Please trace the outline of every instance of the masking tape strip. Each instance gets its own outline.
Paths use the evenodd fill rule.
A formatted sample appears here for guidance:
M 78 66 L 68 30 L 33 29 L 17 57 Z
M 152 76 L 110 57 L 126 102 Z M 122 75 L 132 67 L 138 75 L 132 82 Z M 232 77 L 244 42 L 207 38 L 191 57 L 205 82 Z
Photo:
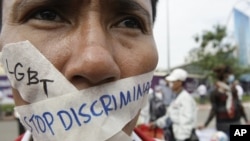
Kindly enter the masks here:
M 19 91 L 23 99 L 33 104 L 16 107 L 17 112 L 20 114 L 20 120 L 26 128 L 32 132 L 35 140 L 44 140 L 48 141 L 63 140 L 77 140 L 82 139 L 91 141 L 96 140 L 106 140 L 114 138 L 118 136 L 126 136 L 121 133 L 122 128 L 137 115 L 142 106 L 147 102 L 147 94 L 151 85 L 151 83 L 153 72 L 151 72 L 141 75 L 123 79 L 115 82 L 109 83 L 79 91 L 28 41 L 11 44 L 6 45 L 3 49 L 2 60 L 5 69 L 13 87 Z
M 12 87 L 18 90 L 22 98 L 27 102 L 32 103 L 52 97 L 58 96 L 64 94 L 78 91 L 51 63 L 29 42 L 29 41 L 23 41 L 21 42 L 8 44 L 2 48 L 2 56 L 1 60 L 4 67 L 6 73 L 11 83 Z
M 44 140 L 48 141 L 63 140 L 72 140 L 72 137 L 76 139 L 86 139 L 90 141 L 99 140 L 106 140 L 110 138 L 121 131 L 124 126 L 136 116 L 141 108 L 147 101 L 147 95 L 150 89 L 153 72 L 150 72 L 145 74 L 127 78 L 117 81 L 90 88 L 77 92 L 55 97 L 45 100 L 28 105 L 16 107 L 17 112 L 21 115 L 20 120 L 27 129 L 31 131 L 36 140 Z

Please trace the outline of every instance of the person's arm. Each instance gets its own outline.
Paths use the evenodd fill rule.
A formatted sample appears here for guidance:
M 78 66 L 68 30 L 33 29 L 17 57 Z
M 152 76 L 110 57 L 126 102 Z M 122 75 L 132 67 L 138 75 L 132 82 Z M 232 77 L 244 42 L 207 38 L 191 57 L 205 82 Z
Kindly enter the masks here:
M 241 102 L 239 98 L 239 95 L 235 84 L 232 88 L 232 93 L 234 98 L 236 99 L 237 105 L 239 108 L 241 116 L 243 117 L 246 123 L 248 123 L 248 119 L 246 114 L 245 111 L 244 107 Z
M 209 114 L 209 115 L 204 125 L 204 127 L 207 127 L 215 115 L 215 111 L 212 107 Z
M 245 112 L 245 108 L 244 107 L 240 101 L 238 101 L 239 103 L 238 102 L 239 106 L 240 109 L 239 109 L 241 113 L 241 115 L 244 119 L 247 124 L 249 122 L 247 116 Z
M 168 113 L 167 115 L 167 111 L 166 114 L 155 121 L 154 123 L 157 127 L 161 128 L 165 128 L 166 126 L 166 122 L 168 117 L 169 119 Z
M 211 109 L 208 117 L 204 125 L 204 127 L 207 127 L 215 115 L 216 114 L 215 109 L 216 111 L 216 104 L 215 95 L 215 91 L 211 93 L 210 97 Z

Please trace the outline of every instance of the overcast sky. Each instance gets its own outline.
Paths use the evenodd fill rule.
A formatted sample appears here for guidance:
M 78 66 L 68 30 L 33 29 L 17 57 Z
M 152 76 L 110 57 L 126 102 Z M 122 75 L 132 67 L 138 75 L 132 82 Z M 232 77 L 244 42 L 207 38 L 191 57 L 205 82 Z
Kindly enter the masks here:
M 233 19 L 232 10 L 234 5 L 238 2 L 243 0 L 169 0 L 169 31 L 167 31 L 167 9 L 166 11 L 167 4 L 167 0 L 159 0 L 157 17 L 154 29 L 155 38 L 159 54 L 159 58 L 158 69 L 167 69 L 167 33 L 169 33 L 170 43 L 170 67 L 178 66 L 184 64 L 185 57 L 187 57 L 189 51 L 193 48 L 197 46 L 194 41 L 193 36 L 200 33 L 205 30 L 210 30 L 214 25 L 219 24 L 227 25 L 227 27 L 233 31 Z

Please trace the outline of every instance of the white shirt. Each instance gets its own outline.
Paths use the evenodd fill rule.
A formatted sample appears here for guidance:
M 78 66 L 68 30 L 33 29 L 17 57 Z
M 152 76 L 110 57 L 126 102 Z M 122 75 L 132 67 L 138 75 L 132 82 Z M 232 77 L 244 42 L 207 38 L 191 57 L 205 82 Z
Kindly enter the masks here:
M 203 84 L 201 84 L 197 89 L 197 93 L 200 95 L 206 95 L 207 91 L 207 89 L 205 85 Z
M 243 93 L 244 93 L 243 89 L 240 85 L 236 85 L 235 88 L 236 88 L 239 100 L 242 100 Z
M 189 138 L 191 134 L 192 129 L 195 128 L 197 115 L 197 108 L 196 103 L 191 95 L 185 90 L 184 89 L 170 105 L 167 110 L 167 114 L 156 121 L 156 125 L 161 128 L 164 128 L 166 125 L 166 120 L 168 117 L 172 120 L 173 124 L 173 131 L 176 139 L 179 140 L 183 140 Z

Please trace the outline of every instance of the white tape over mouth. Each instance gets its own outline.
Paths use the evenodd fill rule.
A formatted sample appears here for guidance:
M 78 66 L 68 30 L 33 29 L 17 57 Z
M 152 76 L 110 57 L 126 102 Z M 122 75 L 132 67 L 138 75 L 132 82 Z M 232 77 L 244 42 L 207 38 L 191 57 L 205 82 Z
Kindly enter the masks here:
M 83 139 L 89 141 L 97 141 L 108 140 L 113 141 L 117 138 L 121 138 L 125 141 L 129 138 L 121 129 L 134 118 L 147 101 L 147 94 L 150 88 L 153 72 L 127 78 L 82 90 L 78 90 L 51 64 L 29 41 L 22 42 L 8 45 L 3 48 L 2 61 L 5 69 L 13 87 L 19 91 L 23 99 L 31 103 L 32 104 L 16 107 L 17 112 L 20 114 L 20 120 L 25 127 L 32 132 L 34 139 L 38 141 L 67 141 Z M 24 74 L 28 72 L 33 72 L 34 77 L 30 74 Z M 46 80 L 46 83 L 41 83 L 41 80 Z M 10 68 L 14 68 L 13 72 Z M 28 81 L 30 85 L 26 85 Z M 20 71 L 21 68 L 24 72 Z
M 40 53 L 29 41 L 22 41 L 24 42 L 13 43 L 5 45 L 2 50 L 2 57 L 1 59 L 6 73 L 11 82 L 12 87 L 18 90 L 22 98 L 27 102 L 32 103 L 50 98 L 51 97 L 60 96 L 69 93 L 78 91 L 75 86 L 74 86 L 55 68 L 51 62 L 47 60 L 47 58 Z

